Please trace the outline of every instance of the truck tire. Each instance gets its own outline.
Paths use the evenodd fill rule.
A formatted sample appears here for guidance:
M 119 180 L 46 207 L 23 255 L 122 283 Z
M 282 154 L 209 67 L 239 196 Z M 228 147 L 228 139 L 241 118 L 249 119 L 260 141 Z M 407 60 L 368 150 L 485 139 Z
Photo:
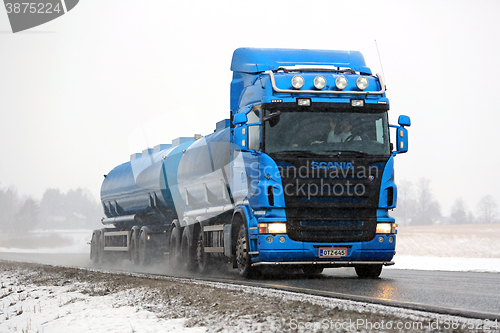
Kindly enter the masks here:
M 130 259 L 133 265 L 139 265 L 139 255 L 138 236 L 137 238 L 138 231 L 134 230 L 132 231 L 130 242 Z
M 240 276 L 246 278 L 254 277 L 257 273 L 257 268 L 251 266 L 251 260 L 249 252 L 249 248 L 248 235 L 245 225 L 241 225 L 239 231 L 236 245 L 236 249 L 235 253 L 238 271 Z
M 365 265 L 356 265 L 355 268 L 356 274 L 357 274 L 359 278 L 377 278 L 380 276 L 382 269 L 382 264 L 374 264 L 376 265 L 371 264 L 367 264 Z
M 105 262 L 106 258 L 106 254 L 104 250 L 105 241 L 104 230 L 103 230 L 99 233 L 99 237 L 97 243 L 97 263 L 101 264 Z
M 198 233 L 198 235 L 196 245 L 196 251 L 195 260 L 196 270 L 200 273 L 205 273 L 209 271 L 211 267 L 211 257 L 207 252 L 206 254 L 204 247 L 203 232 L 201 229 Z
M 147 236 L 145 231 L 141 230 L 139 237 L 138 258 L 138 262 L 140 266 L 147 266 L 150 262 L 150 255 L 147 243 L 146 236 Z
M 181 267 L 186 271 L 194 271 L 194 248 L 192 240 L 191 234 L 188 227 L 185 227 L 182 234 L 180 252 L 181 256 Z
M 180 254 L 180 231 L 178 227 L 174 227 L 171 231 L 170 237 L 169 254 L 169 262 L 171 267 L 174 268 L 179 268 L 180 266 L 180 259 L 181 261 Z
M 98 262 L 98 234 L 94 231 L 92 235 L 91 243 L 90 258 L 93 264 L 97 264 Z

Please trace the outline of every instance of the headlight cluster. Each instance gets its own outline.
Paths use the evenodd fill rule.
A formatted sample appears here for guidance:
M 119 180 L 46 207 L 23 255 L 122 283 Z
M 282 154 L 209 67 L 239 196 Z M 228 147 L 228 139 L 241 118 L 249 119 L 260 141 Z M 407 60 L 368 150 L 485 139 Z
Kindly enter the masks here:
M 376 232 L 378 234 L 393 234 L 396 232 L 397 224 L 393 223 L 377 223 Z
M 258 226 L 259 230 L 259 234 L 282 234 L 286 233 L 286 223 L 259 223 Z
M 304 86 L 305 82 L 304 78 L 300 75 L 295 75 L 291 80 L 292 88 L 299 90 Z M 326 78 L 320 75 L 314 78 L 313 83 L 314 87 L 318 90 L 321 90 L 325 88 L 327 84 Z M 335 86 L 338 90 L 342 90 L 346 88 L 348 84 L 347 78 L 343 75 L 339 75 L 335 80 Z M 362 91 L 366 90 L 368 88 L 369 82 L 367 78 L 363 76 L 357 77 L 356 84 L 357 88 Z

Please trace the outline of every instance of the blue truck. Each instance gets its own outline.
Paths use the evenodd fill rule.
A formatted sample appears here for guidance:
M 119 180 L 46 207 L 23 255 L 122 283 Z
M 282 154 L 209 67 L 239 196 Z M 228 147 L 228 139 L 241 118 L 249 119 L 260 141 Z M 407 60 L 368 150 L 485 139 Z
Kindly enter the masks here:
M 388 121 L 389 102 L 382 76 L 372 74 L 359 51 L 239 48 L 234 51 L 231 67 L 233 74 L 230 95 L 230 118 L 218 122 L 214 132 L 205 136 L 182 137 L 131 156 L 130 161 L 116 167 L 106 175 L 100 192 L 105 216 L 101 221 L 105 228 L 93 231 L 90 255 L 93 262 L 100 263 L 110 258 L 123 257 L 141 266 L 156 261 L 190 271 L 205 272 L 222 261 L 233 265 L 243 277 L 253 276 L 265 267 L 278 267 L 295 271 L 300 269 L 305 274 L 318 274 L 328 267 L 353 267 L 360 278 L 377 278 L 385 266 L 394 264 L 397 225 L 388 211 L 396 207 L 397 190 L 394 180 L 394 156 L 408 150 L 409 116 L 399 116 L 398 125 L 390 125 Z M 390 132 L 395 133 L 395 142 L 391 143 Z

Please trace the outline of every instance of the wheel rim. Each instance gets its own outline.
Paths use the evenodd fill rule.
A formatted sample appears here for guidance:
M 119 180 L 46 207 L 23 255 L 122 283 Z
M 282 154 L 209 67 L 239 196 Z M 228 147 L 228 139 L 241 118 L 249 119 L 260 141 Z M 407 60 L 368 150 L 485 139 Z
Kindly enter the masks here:
M 237 243 L 237 250 L 236 248 L 237 257 L 238 271 L 243 272 L 247 269 L 248 263 L 247 248 L 247 244 L 246 239 L 243 235 L 243 237 L 239 237 Z

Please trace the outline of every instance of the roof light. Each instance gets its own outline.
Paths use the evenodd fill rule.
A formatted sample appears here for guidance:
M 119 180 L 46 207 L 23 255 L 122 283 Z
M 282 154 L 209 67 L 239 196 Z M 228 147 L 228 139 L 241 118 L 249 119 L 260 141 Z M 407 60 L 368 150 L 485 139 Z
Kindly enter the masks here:
M 304 85 L 305 82 L 303 77 L 299 75 L 296 75 L 292 78 L 291 83 L 293 87 L 293 88 L 297 89 L 301 89 Z
M 361 76 L 357 78 L 356 83 L 357 86 L 359 90 L 363 91 L 364 90 L 367 88 L 369 83 L 367 78 L 362 76 Z
M 346 88 L 348 83 L 347 78 L 346 80 L 345 76 L 341 75 L 342 76 L 338 76 L 335 81 L 335 86 L 338 88 L 336 89 L 342 90 Z
M 316 76 L 314 79 L 313 83 L 315 88 L 319 90 L 322 90 L 326 85 L 326 79 L 322 76 Z

